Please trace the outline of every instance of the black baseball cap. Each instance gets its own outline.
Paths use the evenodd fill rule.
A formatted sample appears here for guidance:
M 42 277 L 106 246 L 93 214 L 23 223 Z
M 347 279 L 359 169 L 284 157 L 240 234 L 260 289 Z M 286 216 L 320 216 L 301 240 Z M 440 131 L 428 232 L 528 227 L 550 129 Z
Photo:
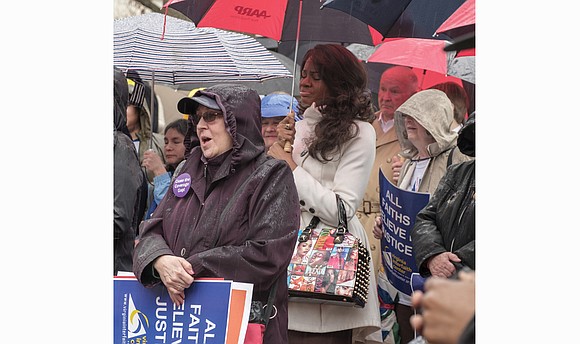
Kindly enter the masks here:
M 194 114 L 199 104 L 203 105 L 209 108 L 216 110 L 221 110 L 216 101 L 216 100 L 206 95 L 200 94 L 198 91 L 195 96 L 182 98 L 178 103 L 177 106 L 178 111 L 183 114 Z

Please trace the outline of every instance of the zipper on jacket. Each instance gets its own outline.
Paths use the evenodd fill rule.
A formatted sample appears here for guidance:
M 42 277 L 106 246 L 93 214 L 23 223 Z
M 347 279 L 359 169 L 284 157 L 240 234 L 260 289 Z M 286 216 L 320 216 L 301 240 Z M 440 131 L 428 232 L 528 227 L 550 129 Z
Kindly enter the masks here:
M 197 228 L 198 225 L 202 215 L 204 208 L 205 204 L 205 200 L 201 202 L 200 201 L 200 205 L 197 218 L 194 225 L 194 228 Z
M 472 202 L 474 190 L 474 187 L 470 186 L 470 189 L 466 198 L 468 203 L 468 204 Z M 459 227 L 463 216 L 468 207 L 468 205 L 466 205 L 463 209 L 461 214 L 457 223 Z
M 468 202 L 471 203 L 471 199 L 473 198 L 474 189 L 471 185 L 467 196 Z M 465 206 L 462 211 L 459 217 L 457 224 L 458 228 L 460 226 L 462 219 L 462 218 L 468 207 L 469 206 Z M 455 236 L 452 241 L 451 246 L 450 252 L 453 253 L 453 250 L 452 250 L 455 238 Z

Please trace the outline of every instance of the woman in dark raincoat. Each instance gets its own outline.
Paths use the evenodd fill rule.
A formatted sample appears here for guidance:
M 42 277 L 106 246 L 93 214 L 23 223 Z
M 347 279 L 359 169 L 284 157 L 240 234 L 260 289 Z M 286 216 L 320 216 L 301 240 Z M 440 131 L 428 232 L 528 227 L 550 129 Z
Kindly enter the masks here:
M 114 216 L 114 276 L 120 271 L 132 271 L 132 257 L 137 227 L 144 213 L 143 201 L 146 197 L 147 186 L 144 182 L 145 176 L 140 167 L 138 156 L 126 125 L 126 110 L 128 95 L 127 81 L 124 74 L 118 69 L 114 67 L 114 130 L 113 134 L 114 144 L 113 164 L 114 178 L 114 202 L 113 206 Z
M 260 98 L 255 91 L 240 85 L 217 85 L 197 92 L 192 98 L 183 98 L 178 104 L 179 112 L 191 114 L 189 121 L 190 129 L 196 128 L 199 146 L 190 151 L 190 140 L 186 140 L 186 160 L 169 190 L 149 220 L 144 221 L 141 226 L 139 242 L 133 255 L 135 275 L 143 285 L 150 286 L 160 283 L 165 284 L 173 302 L 179 305 L 183 303 L 184 289 L 190 286 L 195 277 L 215 277 L 254 284 L 253 300 L 259 300 L 266 304 L 270 288 L 277 282 L 277 291 L 274 304 L 278 314 L 269 322 L 264 339 L 264 343 L 287 343 L 287 302 L 286 270 L 291 258 L 299 226 L 299 203 L 292 172 L 285 162 L 268 157 L 265 153 L 261 130 Z

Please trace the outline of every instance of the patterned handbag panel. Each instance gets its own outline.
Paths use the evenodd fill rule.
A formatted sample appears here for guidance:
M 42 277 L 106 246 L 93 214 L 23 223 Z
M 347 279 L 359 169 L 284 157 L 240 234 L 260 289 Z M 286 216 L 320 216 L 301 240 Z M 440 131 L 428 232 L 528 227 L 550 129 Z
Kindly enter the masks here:
M 352 297 L 356 278 L 355 273 L 359 257 L 358 240 L 349 233 L 345 234 L 342 243 L 334 244 L 336 228 L 314 228 L 311 233 L 310 239 L 304 242 L 297 241 L 292 259 L 288 268 L 288 289 L 292 290 L 319 293 Z

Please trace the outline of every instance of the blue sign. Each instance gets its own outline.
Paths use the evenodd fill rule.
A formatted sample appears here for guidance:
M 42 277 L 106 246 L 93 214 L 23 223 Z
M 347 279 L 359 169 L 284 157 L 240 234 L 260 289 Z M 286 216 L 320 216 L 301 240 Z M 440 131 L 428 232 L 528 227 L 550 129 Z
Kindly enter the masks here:
M 411 233 L 417 213 L 425 207 L 429 200 L 429 194 L 409 191 L 401 189 L 391 183 L 379 169 L 379 180 L 382 223 L 383 233 L 381 239 L 382 262 L 385 272 L 390 283 L 401 292 L 410 296 L 412 294 L 411 283 L 411 274 L 418 271 L 414 258 Z
M 180 306 L 175 306 L 171 300 L 166 288 L 161 284 L 151 288 L 145 288 L 140 282 L 133 278 L 114 278 L 114 344 L 192 343 L 221 344 L 225 343 L 226 337 L 231 288 L 231 281 L 195 281 L 185 292 L 185 303 Z

